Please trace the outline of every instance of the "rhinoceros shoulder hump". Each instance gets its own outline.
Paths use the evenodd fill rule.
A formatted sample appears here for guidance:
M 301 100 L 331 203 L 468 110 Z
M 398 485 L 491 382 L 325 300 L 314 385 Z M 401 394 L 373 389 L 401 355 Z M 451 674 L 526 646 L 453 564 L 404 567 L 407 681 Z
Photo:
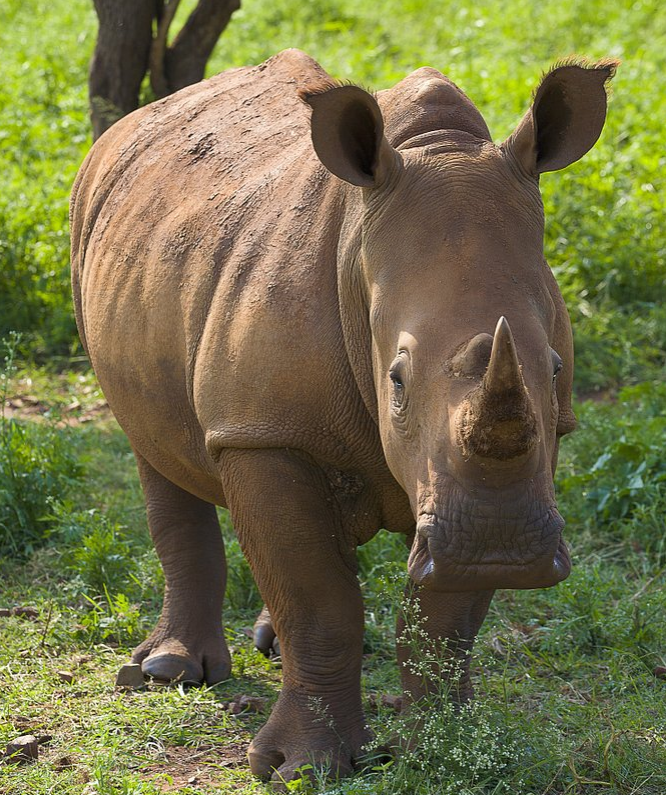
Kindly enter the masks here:
M 483 118 L 472 102 L 456 84 L 436 69 L 429 67 L 420 67 L 390 89 L 380 92 L 378 97 L 385 120 L 387 138 L 394 147 L 399 147 L 413 138 L 437 130 L 457 130 L 469 133 L 481 139 L 490 140 L 490 134 Z

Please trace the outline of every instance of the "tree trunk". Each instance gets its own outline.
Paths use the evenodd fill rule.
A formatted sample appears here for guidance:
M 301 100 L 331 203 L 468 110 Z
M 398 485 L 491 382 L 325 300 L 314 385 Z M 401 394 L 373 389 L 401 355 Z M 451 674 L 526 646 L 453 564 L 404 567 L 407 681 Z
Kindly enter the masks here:
M 146 73 L 150 67 L 151 86 L 156 96 L 160 98 L 202 79 L 204 75 L 206 64 L 219 37 L 229 22 L 232 14 L 240 7 L 240 0 L 199 0 L 171 46 L 167 46 L 168 32 L 180 0 L 93 0 L 99 21 L 99 34 L 89 73 L 89 92 L 94 140 L 120 118 L 138 107 L 141 84 Z M 153 24 L 157 31 L 153 38 Z
M 158 0 L 93 0 L 99 21 L 99 29 L 97 41 L 89 72 L 89 92 L 94 141 L 119 118 L 138 108 L 140 87 L 147 69 L 152 37 L 153 20 L 157 14 Z
M 186 86 L 200 81 L 204 76 L 206 64 L 218 39 L 228 24 L 234 11 L 240 9 L 240 0 L 200 0 L 171 45 L 165 52 L 162 69 L 168 93 L 172 93 Z

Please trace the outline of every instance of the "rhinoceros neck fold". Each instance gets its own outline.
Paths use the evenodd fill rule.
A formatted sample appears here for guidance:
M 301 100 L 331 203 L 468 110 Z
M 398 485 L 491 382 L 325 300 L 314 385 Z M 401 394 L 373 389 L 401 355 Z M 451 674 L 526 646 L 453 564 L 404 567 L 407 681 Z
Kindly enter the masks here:
M 372 338 L 369 320 L 367 289 L 361 270 L 362 221 L 363 210 L 357 196 L 351 191 L 347 191 L 347 201 L 338 254 L 337 269 L 338 295 L 340 318 L 348 359 L 356 382 L 365 405 L 374 422 L 378 425 L 378 410 L 372 363 Z

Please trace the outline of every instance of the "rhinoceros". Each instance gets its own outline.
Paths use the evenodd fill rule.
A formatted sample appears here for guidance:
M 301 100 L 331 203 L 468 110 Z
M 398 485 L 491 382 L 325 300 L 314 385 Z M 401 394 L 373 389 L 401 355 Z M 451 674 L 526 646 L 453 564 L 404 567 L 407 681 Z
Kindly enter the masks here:
M 260 646 L 280 637 L 284 682 L 277 703 L 248 750 L 251 769 L 260 777 L 288 780 L 311 760 L 337 775 L 348 774 L 369 738 L 360 695 L 363 613 L 355 551 L 381 529 L 406 535 L 411 604 L 419 608 L 425 635 L 461 660 L 460 698 L 469 695 L 468 654 L 496 589 L 550 587 L 568 576 L 570 564 L 552 484 L 560 437 L 575 428 L 571 399 L 573 354 L 570 322 L 560 293 L 544 257 L 544 214 L 538 176 L 575 162 L 591 148 L 602 131 L 614 62 L 565 61 L 543 77 L 528 111 L 508 139 L 496 146 L 479 111 L 459 88 L 434 68 L 421 68 L 376 97 L 355 85 L 340 85 L 306 54 L 290 49 L 255 67 L 233 69 L 152 104 L 119 121 L 93 146 L 74 183 L 71 206 L 73 292 L 79 332 L 102 388 L 135 453 L 153 538 L 166 578 L 163 610 L 155 630 L 133 653 L 147 677 L 217 683 L 231 674 L 222 621 L 226 561 L 215 506 L 226 506 L 267 608 L 256 627 Z M 408 705 L 439 687 L 408 665 L 409 648 L 398 648 Z

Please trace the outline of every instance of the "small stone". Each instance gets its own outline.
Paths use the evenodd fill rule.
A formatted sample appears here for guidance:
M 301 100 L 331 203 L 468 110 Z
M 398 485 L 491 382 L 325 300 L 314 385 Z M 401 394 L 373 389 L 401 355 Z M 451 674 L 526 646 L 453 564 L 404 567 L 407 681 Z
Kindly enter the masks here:
M 67 756 L 64 756 L 55 761 L 55 766 L 57 770 L 62 770 L 73 767 L 74 764 L 71 758 Z
M 61 670 L 57 672 L 58 679 L 65 683 L 71 684 L 74 679 L 74 673 L 67 671 Z
M 25 735 L 15 739 L 8 744 L 5 751 L 5 757 L 7 761 L 22 763 L 31 762 L 37 760 L 39 755 L 38 739 L 32 735 Z
M 403 702 L 403 697 L 386 694 L 370 693 L 368 697 L 369 706 L 374 711 L 384 708 L 399 712 L 402 710 Z
M 266 698 L 250 696 L 240 694 L 233 697 L 232 701 L 228 705 L 228 710 L 231 714 L 238 715 L 244 713 L 255 713 L 260 714 L 266 712 L 268 700 Z
M 122 666 L 117 675 L 115 683 L 117 687 L 132 689 L 139 689 L 145 687 L 145 682 L 142 670 L 140 664 L 134 664 L 130 663 Z
M 396 696 L 388 694 L 383 694 L 381 698 L 382 707 L 383 706 L 394 710 L 399 713 L 402 709 L 403 703 L 403 696 Z
M 0 608 L 0 617 L 10 617 L 12 613 L 11 609 L 5 608 Z
M 662 666 L 656 666 L 653 671 L 654 676 L 660 679 L 665 679 L 666 681 L 666 667 Z

